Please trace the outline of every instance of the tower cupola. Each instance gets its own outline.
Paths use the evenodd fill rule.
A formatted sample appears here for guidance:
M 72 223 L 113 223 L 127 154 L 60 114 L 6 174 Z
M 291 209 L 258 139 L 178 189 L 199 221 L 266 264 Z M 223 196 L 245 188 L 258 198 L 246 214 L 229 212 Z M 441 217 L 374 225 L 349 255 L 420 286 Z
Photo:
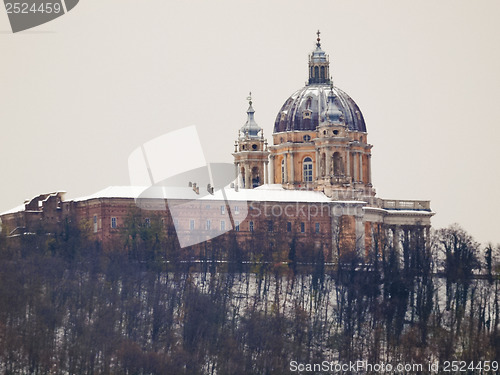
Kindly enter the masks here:
M 268 158 L 269 154 L 267 141 L 264 137 L 262 128 L 259 127 L 254 118 L 255 111 L 252 106 L 251 92 L 248 98 L 249 104 L 247 111 L 247 120 L 243 127 L 240 129 L 238 138 L 235 143 L 234 162 L 236 169 L 237 186 L 243 188 L 249 189 L 257 187 L 269 181 L 268 174 Z
M 251 93 L 247 99 L 249 102 L 249 106 L 247 110 L 247 120 L 243 127 L 240 130 L 240 139 L 251 138 L 257 138 L 262 137 L 262 130 L 259 126 L 255 121 L 254 116 L 255 111 L 252 106 L 252 102 Z
M 308 84 L 330 84 L 329 73 L 329 58 L 321 48 L 320 37 L 320 32 L 318 29 L 317 35 L 317 39 L 316 48 L 309 57 L 309 77 Z

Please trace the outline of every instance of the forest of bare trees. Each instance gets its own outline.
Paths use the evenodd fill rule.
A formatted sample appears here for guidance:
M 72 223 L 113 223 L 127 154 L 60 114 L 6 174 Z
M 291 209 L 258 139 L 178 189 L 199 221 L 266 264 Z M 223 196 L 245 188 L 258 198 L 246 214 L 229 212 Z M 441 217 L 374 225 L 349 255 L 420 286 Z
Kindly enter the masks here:
M 217 238 L 194 251 L 181 253 L 172 237 L 154 219 L 147 227 L 131 217 L 115 250 L 105 252 L 87 236 L 84 230 L 68 223 L 62 233 L 48 236 L 42 232 L 13 239 L 0 237 L 0 373 L 12 374 L 289 374 L 291 361 L 299 363 L 344 362 L 362 360 L 372 363 L 431 363 L 449 361 L 492 361 L 500 359 L 500 326 L 498 246 L 480 246 L 458 225 L 436 231 L 433 235 L 430 248 L 425 248 L 417 241 L 399 251 L 386 243 L 366 260 L 350 256 L 348 263 L 332 264 L 325 262 L 323 251 L 302 248 L 291 238 L 283 239 L 278 232 L 268 238 L 258 232 L 248 248 L 242 249 L 231 235 Z M 275 252 L 264 251 L 260 241 L 275 241 Z M 462 373 L 496 373 L 492 371 L 470 370 Z

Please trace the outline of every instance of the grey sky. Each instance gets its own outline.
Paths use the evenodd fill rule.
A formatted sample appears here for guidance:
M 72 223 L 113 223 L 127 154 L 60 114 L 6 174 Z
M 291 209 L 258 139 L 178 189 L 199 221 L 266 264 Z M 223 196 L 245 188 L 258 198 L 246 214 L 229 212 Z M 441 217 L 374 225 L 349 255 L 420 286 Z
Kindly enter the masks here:
M 497 103 L 500 98 L 500 3 L 496 1 L 323 1 L 147 0 L 83 0 L 70 13 L 28 32 L 12 35 L 5 10 L 0 12 L 0 134 L 1 186 L 0 211 L 7 210 L 40 193 L 59 189 L 68 191 L 68 197 L 88 195 L 107 186 L 128 184 L 127 157 L 137 146 L 168 131 L 190 125 L 197 125 L 208 161 L 230 161 L 237 130 L 245 123 L 248 91 L 252 91 L 256 119 L 270 140 L 275 116 L 288 96 L 304 85 L 307 75 L 307 57 L 314 46 L 317 28 L 322 31 L 322 47 L 329 55 L 335 85 L 348 93 L 360 106 L 367 124 L 369 142 L 373 144 L 373 180 L 380 198 L 430 199 L 437 214 L 433 220 L 435 228 L 458 222 L 481 242 L 500 242 L 497 220 L 500 204 L 497 197 L 500 183 L 499 113 Z

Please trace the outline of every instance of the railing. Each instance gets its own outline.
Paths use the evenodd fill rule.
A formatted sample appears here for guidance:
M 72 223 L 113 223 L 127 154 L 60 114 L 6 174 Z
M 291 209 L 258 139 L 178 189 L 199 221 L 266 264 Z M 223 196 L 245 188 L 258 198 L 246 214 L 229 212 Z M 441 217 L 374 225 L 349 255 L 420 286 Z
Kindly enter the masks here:
M 412 200 L 390 200 L 382 199 L 382 208 L 386 209 L 405 210 L 425 210 L 430 211 L 430 201 Z

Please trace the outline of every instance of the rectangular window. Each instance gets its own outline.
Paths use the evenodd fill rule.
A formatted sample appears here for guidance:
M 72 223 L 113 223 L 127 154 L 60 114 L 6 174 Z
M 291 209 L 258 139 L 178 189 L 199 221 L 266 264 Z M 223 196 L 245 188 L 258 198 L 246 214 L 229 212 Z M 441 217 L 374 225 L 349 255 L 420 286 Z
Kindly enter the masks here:
M 98 230 L 98 226 L 97 215 L 94 215 L 93 220 L 93 228 L 95 234 Z
M 224 231 L 226 229 L 225 222 L 223 219 L 220 223 L 220 227 L 221 231 Z
M 240 230 L 240 223 L 239 221 L 235 221 L 235 231 L 239 232 Z
M 111 220 L 111 228 L 117 228 L 117 219 L 116 217 L 112 217 Z
M 315 223 L 315 233 L 320 233 L 320 223 Z
M 240 207 L 236 206 L 234 208 L 234 212 L 237 216 L 239 213 L 239 208 Z
M 190 230 L 194 230 L 195 228 L 195 220 L 192 220 L 191 218 L 190 223 Z
M 287 222 L 286 229 L 287 227 L 287 232 L 291 232 L 292 230 L 292 224 L 291 222 Z
M 272 221 L 268 221 L 268 232 L 273 232 L 273 223 Z
M 300 224 L 301 233 L 304 233 L 305 231 L 305 224 L 306 223 L 302 222 Z
M 312 182 L 313 180 L 313 166 L 311 158 L 307 157 L 308 158 L 304 159 L 303 168 L 303 176 L 304 182 Z
M 211 230 L 211 220 L 206 220 L 206 230 Z
M 220 206 L 221 215 L 224 215 L 225 213 L 225 206 Z
M 145 226 L 149 228 L 151 225 L 151 223 L 150 218 L 145 218 Z
M 249 228 L 250 232 L 253 232 L 254 230 L 254 223 L 255 222 L 251 221 L 249 223 Z

